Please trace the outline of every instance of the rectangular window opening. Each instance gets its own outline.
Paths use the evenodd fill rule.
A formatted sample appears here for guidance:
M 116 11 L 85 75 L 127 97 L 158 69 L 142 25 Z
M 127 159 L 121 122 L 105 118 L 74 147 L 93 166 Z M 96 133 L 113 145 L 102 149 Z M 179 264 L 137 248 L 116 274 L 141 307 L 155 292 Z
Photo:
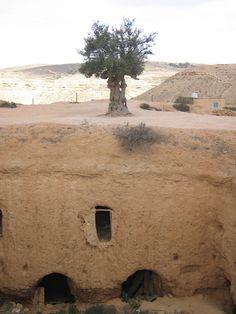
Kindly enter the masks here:
M 95 218 L 97 234 L 99 240 L 103 242 L 106 242 L 111 240 L 111 212 L 108 210 L 97 210 L 95 214 Z

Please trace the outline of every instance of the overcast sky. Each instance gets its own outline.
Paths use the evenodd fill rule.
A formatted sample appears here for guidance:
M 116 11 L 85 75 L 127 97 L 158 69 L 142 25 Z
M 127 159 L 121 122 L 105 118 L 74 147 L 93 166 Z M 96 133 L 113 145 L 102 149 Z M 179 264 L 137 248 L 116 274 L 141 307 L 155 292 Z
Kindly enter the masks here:
M 0 68 L 12 66 L 31 64 L 52 64 L 78 62 L 82 61 L 76 50 L 83 48 L 83 39 L 89 31 L 93 22 L 97 20 L 113 25 L 119 25 L 123 17 L 136 18 L 136 26 L 142 28 L 146 32 L 157 32 L 156 44 L 153 49 L 154 53 L 152 60 L 174 62 L 219 63 L 236 63 L 236 0 L 96 0 L 18 0 L 0 0 Z

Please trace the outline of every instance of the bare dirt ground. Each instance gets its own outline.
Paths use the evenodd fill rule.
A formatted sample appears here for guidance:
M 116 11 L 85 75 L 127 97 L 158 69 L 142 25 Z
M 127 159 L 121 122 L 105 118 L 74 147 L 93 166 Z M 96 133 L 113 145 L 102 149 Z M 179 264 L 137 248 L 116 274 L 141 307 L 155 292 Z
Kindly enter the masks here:
M 104 115 L 107 109 L 108 104 L 108 100 L 96 100 L 94 101 L 79 103 L 56 103 L 48 105 L 38 105 L 20 106 L 14 109 L 6 108 L 0 108 L 0 126 L 6 126 L 20 124 L 47 123 L 68 124 L 77 124 L 86 123 L 100 125 L 115 125 L 128 123 L 132 125 L 141 123 L 142 122 L 150 126 L 154 126 L 170 128 L 189 129 L 223 130 L 231 131 L 236 130 L 236 117 L 231 117 L 207 115 L 203 115 L 191 113 L 177 112 L 160 112 L 144 110 L 139 108 L 140 101 L 135 100 L 131 100 L 127 103 L 132 116 L 112 118 Z

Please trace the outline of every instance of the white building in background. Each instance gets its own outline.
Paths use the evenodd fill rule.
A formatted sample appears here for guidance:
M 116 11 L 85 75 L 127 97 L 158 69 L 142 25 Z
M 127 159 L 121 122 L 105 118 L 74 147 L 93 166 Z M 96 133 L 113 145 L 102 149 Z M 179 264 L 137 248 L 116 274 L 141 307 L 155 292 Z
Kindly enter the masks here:
M 198 97 L 198 92 L 192 92 L 191 97 L 197 99 Z

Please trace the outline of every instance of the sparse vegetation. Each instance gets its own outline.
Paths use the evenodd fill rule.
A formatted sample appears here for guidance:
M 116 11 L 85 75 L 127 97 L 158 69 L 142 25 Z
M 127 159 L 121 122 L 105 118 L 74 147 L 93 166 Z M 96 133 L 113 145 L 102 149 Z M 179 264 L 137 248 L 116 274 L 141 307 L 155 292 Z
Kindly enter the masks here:
M 150 106 L 150 105 L 146 103 L 142 103 L 141 105 L 140 103 L 140 108 L 145 110 L 158 111 L 162 111 L 162 110 L 153 106 Z
M 96 304 L 98 305 L 94 305 L 85 310 L 84 314 L 114 314 L 118 313 L 115 307 L 111 305 L 109 306 L 102 305 L 100 304 Z
M 236 111 L 236 105 L 235 107 L 229 106 L 225 106 L 224 108 L 228 110 L 235 111 Z
M 232 111 L 234 110 L 224 109 L 220 109 L 216 110 L 213 110 L 212 113 L 213 114 L 217 116 L 236 116 L 236 112 Z
M 190 110 L 189 104 L 193 104 L 194 99 L 192 97 L 188 97 L 178 96 L 180 97 L 176 98 L 175 103 L 173 106 L 176 110 L 184 112 L 189 112 Z
M 184 112 L 188 112 L 190 111 L 190 107 L 186 104 L 182 103 L 177 103 L 179 104 L 174 104 L 173 106 L 176 110 Z
M 85 313 L 82 311 L 78 310 L 75 304 L 71 304 L 68 309 L 69 310 L 64 310 L 62 309 L 56 312 L 52 312 L 49 314 L 76 314 Z
M 71 304 L 69 307 L 68 312 L 68 314 L 79 314 L 80 312 L 77 308 L 75 304 Z
M 49 314 L 116 314 L 120 313 L 129 314 L 137 313 L 142 314 L 147 314 L 150 312 L 148 311 L 142 311 L 140 308 L 141 303 L 137 300 L 129 300 L 133 302 L 131 303 L 129 302 L 128 306 L 124 307 L 123 311 L 117 310 L 115 306 L 111 305 L 96 304 L 89 307 L 85 310 L 78 310 L 74 304 L 73 306 L 76 311 L 70 309 L 73 307 L 69 307 L 68 311 L 64 310 L 60 310 L 56 312 L 52 312 Z M 177 313 L 178 314 L 182 314 L 182 313 Z M 183 313 L 184 314 L 188 314 L 187 313 Z
M 128 151 L 132 151 L 134 147 L 141 146 L 145 144 L 152 144 L 157 141 L 158 137 L 156 132 L 151 128 L 146 126 L 144 123 L 140 123 L 139 125 L 135 126 L 129 126 L 128 124 L 124 126 L 120 126 L 115 129 L 114 131 L 114 135 L 118 138 L 121 143 L 122 146 Z
M 149 314 L 150 312 L 146 310 L 141 310 L 141 300 L 136 298 L 137 299 L 129 299 L 124 302 L 126 302 L 129 304 L 123 308 L 123 312 L 121 313 L 128 314 L 133 314 L 137 313 L 142 314 Z
M 0 100 L 0 109 L 1 107 L 4 108 L 16 108 L 17 106 L 17 104 L 16 103 L 3 100 Z
M 194 98 L 192 97 L 186 97 L 180 96 L 176 98 L 175 101 L 176 104 L 186 104 L 190 105 L 188 104 L 193 104 L 194 100 Z
M 169 63 L 170 66 L 178 68 L 187 68 L 192 67 L 192 64 L 188 62 L 184 62 L 186 63 Z
M 129 298 L 128 303 L 132 311 L 137 312 L 138 309 L 139 311 L 141 304 L 141 300 L 139 299 L 130 299 Z

